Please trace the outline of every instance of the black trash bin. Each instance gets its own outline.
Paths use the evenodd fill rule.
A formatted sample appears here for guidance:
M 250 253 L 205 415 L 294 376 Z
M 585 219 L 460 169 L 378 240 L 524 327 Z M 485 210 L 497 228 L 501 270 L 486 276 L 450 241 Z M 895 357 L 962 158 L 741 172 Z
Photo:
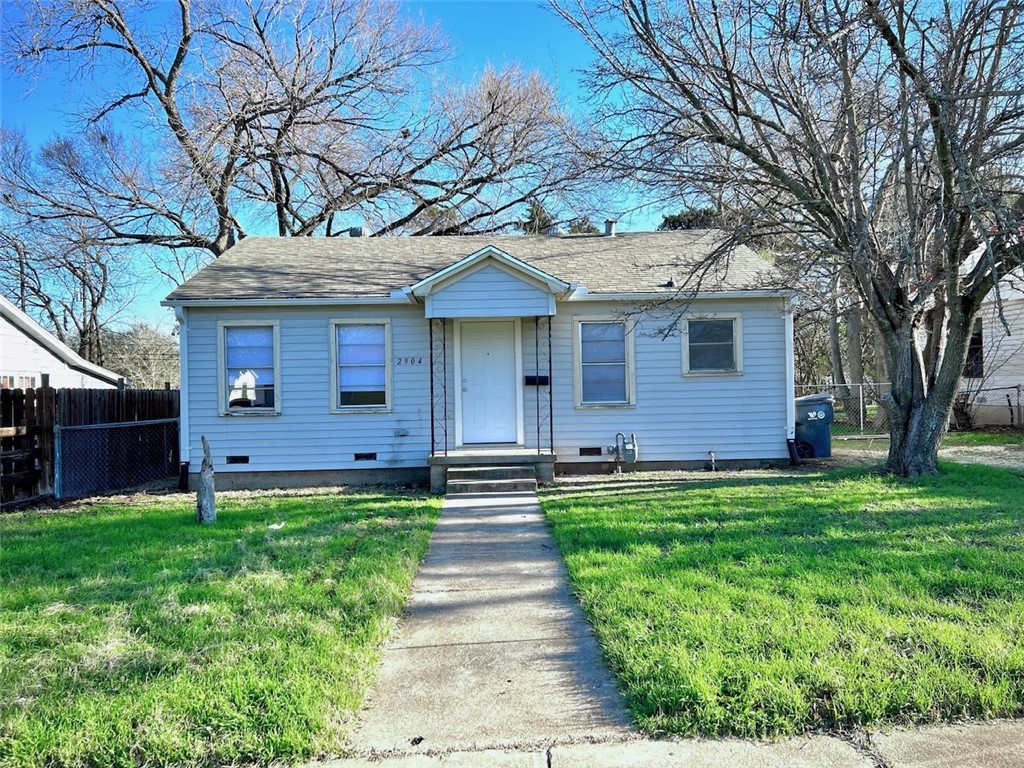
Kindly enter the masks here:
M 832 394 L 824 393 L 795 398 L 795 433 L 798 455 L 802 458 L 822 458 L 831 456 L 831 425 L 834 419 L 834 405 L 835 399 Z

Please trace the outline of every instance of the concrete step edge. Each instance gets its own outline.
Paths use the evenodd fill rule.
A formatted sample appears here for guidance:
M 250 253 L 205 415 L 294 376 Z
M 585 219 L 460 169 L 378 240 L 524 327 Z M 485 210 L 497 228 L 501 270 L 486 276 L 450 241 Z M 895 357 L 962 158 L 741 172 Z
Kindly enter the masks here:
M 463 480 L 450 480 L 447 484 L 447 493 L 488 493 L 526 491 L 536 491 L 538 482 L 534 479 L 510 479 L 488 480 Z
M 536 479 L 537 474 L 535 468 L 530 465 L 521 465 L 517 466 L 492 466 L 470 467 L 450 467 L 447 471 L 448 480 L 462 479 L 471 480 L 495 479 Z

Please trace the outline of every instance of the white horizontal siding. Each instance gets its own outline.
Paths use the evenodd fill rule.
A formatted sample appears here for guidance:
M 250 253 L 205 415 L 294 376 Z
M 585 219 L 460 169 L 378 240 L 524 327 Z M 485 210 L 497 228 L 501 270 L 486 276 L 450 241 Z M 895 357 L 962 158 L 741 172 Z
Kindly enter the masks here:
M 50 386 L 56 388 L 78 388 L 111 389 L 115 387 L 107 381 L 99 379 L 72 368 L 46 348 L 25 334 L 15 325 L 0 316 L 0 375 L 18 377 L 30 377 L 34 379 L 34 387 L 42 386 L 42 375 L 48 373 Z
M 1024 299 L 1018 299 L 1003 302 L 1003 315 L 1011 331 L 1008 336 L 995 303 L 985 303 L 979 315 L 982 322 L 982 337 L 984 353 L 983 362 L 984 377 L 981 381 L 968 380 L 964 383 L 973 389 L 1017 386 L 1024 383 Z
M 962 388 L 972 393 L 975 423 L 979 425 L 1006 425 L 1010 423 L 1011 411 L 1007 403 L 1007 394 L 1014 409 L 1012 418 L 1017 419 L 1016 407 L 1018 394 L 1012 389 L 1024 384 L 1024 299 L 1016 298 L 1020 293 L 1013 293 L 1001 286 L 1005 295 L 1011 295 L 1016 297 L 1002 302 L 1002 319 L 995 303 L 991 302 L 984 304 L 979 314 L 982 325 L 983 365 L 983 378 L 963 378 Z M 1003 323 L 1003 317 L 1010 330 L 1009 336 Z
M 188 376 L 189 447 L 193 464 L 199 463 L 201 434 L 210 441 L 216 467 L 224 470 L 227 455 L 248 455 L 251 463 L 230 466 L 231 471 L 310 470 L 425 466 L 430 450 L 430 384 L 428 323 L 419 307 L 395 307 L 241 310 L 188 310 L 189 371 Z M 701 377 L 682 374 L 682 340 L 677 334 L 664 339 L 653 332 L 662 323 L 642 320 L 635 332 L 636 406 L 627 408 L 576 408 L 573 387 L 573 315 L 612 316 L 622 311 L 621 303 L 561 303 L 552 322 L 555 447 L 560 461 L 606 461 L 608 457 L 579 457 L 580 447 L 609 446 L 618 432 L 636 433 L 644 461 L 704 460 L 712 450 L 718 459 L 785 459 L 786 394 L 785 325 L 780 301 L 762 299 L 693 303 L 693 312 L 740 312 L 743 317 L 743 374 Z M 218 414 L 216 321 L 234 319 L 278 320 L 280 329 L 281 383 L 279 416 L 222 416 Z M 380 318 L 386 313 L 392 318 L 393 402 L 392 413 L 334 414 L 330 413 L 329 326 L 330 318 Z M 455 379 L 453 321 L 444 323 L 447 350 L 448 446 L 454 447 Z M 541 371 L 536 370 L 535 320 L 526 317 L 522 322 L 523 374 L 548 374 L 542 353 Z M 537 446 L 536 388 L 522 383 L 526 446 Z M 377 452 L 376 462 L 355 462 L 354 452 Z M 419 365 L 394 365 L 399 358 L 423 358 Z M 546 333 L 539 342 L 546 350 Z
M 550 294 L 524 281 L 493 265 L 488 265 L 464 277 L 458 279 L 436 291 L 427 300 L 426 313 L 428 317 L 470 318 L 475 317 L 512 317 L 546 315 L 550 313 L 552 298 Z

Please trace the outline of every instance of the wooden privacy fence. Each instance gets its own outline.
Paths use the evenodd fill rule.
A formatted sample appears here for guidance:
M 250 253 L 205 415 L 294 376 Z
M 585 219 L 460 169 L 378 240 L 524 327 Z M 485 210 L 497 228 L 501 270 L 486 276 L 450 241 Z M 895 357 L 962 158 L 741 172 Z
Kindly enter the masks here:
M 86 491 L 117 490 L 116 482 L 127 483 L 143 478 L 150 479 L 153 472 L 177 467 L 177 421 L 179 413 L 179 392 L 172 390 L 40 389 L 0 390 L 0 501 L 5 506 L 51 495 L 68 496 L 56 481 L 61 477 L 90 477 L 92 484 Z M 67 429 L 75 433 L 75 440 L 60 440 Z M 89 433 L 89 426 L 97 439 L 90 442 L 81 442 Z M 117 473 L 110 470 L 113 460 L 119 461 Z

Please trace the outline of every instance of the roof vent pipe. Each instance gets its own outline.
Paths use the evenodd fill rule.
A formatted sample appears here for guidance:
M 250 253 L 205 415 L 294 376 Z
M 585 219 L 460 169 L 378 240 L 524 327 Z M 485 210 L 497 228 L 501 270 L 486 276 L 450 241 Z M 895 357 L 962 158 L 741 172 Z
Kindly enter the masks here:
M 363 236 L 363 227 L 359 226 L 354 226 L 349 228 L 348 232 L 349 236 L 355 238 Z
M 607 237 L 614 237 L 616 233 L 616 220 L 612 219 L 607 219 L 605 222 L 605 228 L 604 235 Z

